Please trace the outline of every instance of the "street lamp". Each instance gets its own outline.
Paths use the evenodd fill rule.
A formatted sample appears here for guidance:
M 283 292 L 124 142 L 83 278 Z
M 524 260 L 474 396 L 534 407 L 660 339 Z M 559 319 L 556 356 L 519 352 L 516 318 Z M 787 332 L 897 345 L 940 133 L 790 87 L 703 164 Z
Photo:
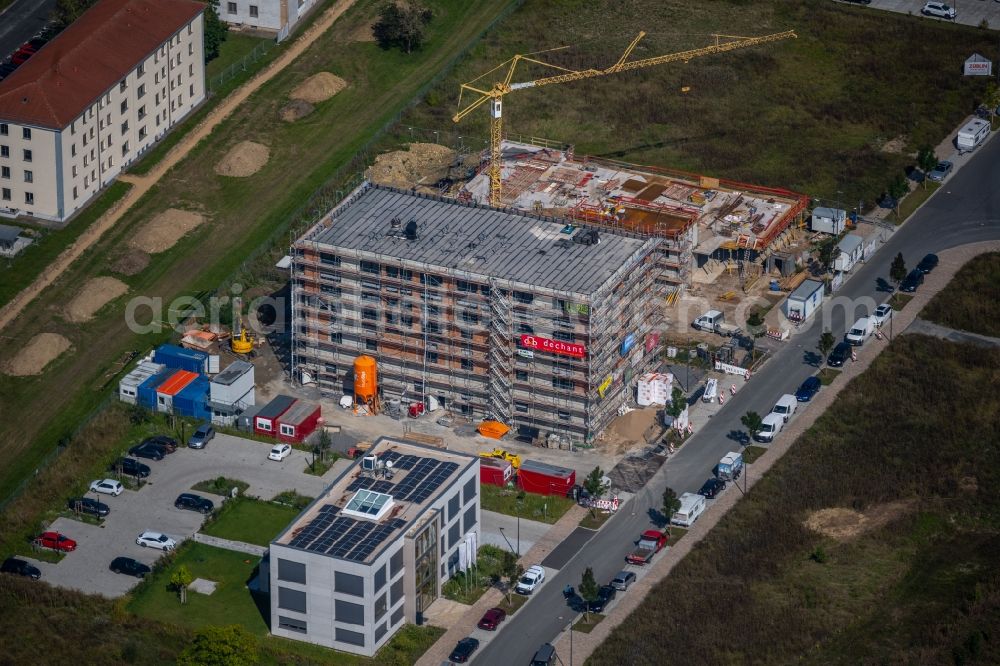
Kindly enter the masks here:
M 499 526 L 499 530 L 502 536 L 508 545 L 509 548 L 511 552 L 514 552 L 514 548 L 509 541 L 506 536 L 504 532 L 504 528 Z

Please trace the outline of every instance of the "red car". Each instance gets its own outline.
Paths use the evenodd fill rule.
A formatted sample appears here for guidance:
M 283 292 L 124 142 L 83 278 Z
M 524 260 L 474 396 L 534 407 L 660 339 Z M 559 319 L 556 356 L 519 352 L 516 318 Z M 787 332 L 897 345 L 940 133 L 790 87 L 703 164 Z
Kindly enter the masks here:
M 77 547 L 77 543 L 73 540 L 57 532 L 49 532 L 41 533 L 34 542 L 40 547 L 65 552 L 69 552 L 74 551 Z
M 492 608 L 485 612 L 485 613 L 477 626 L 482 629 L 491 631 L 496 630 L 501 622 L 505 620 L 506 616 L 506 612 L 499 608 Z

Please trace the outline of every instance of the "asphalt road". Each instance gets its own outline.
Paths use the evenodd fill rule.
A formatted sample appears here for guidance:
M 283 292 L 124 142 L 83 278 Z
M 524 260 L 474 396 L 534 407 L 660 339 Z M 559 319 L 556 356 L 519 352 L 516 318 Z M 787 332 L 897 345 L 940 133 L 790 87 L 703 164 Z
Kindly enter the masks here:
M 56 5 L 56 0 L 17 0 L 0 14 L 0 61 L 18 49 L 22 44 L 30 39 L 48 23 L 50 15 Z
M 554 576 L 547 580 L 526 607 L 506 622 L 501 635 L 517 639 L 491 641 L 474 660 L 478 664 L 502 666 L 528 663 L 539 645 L 554 640 L 575 616 L 565 605 L 561 591 L 567 584 L 578 586 L 583 570 L 590 565 L 599 581 L 604 583 L 625 567 L 624 558 L 638 534 L 652 526 L 664 487 L 673 487 L 678 493 L 695 492 L 710 475 L 713 466 L 728 450 L 739 450 L 729 435 L 742 429 L 738 418 L 750 410 L 767 414 L 780 394 L 794 392 L 804 379 L 816 372 L 816 367 L 805 362 L 807 353 L 812 354 L 822 329 L 829 328 L 840 338 L 855 319 L 887 297 L 876 290 L 877 278 L 887 278 L 889 263 L 901 251 L 910 269 L 926 254 L 968 243 L 1000 239 L 1000 140 L 995 139 L 980 148 L 906 224 L 890 238 L 871 261 L 859 267 L 821 314 L 815 317 L 806 330 L 791 338 L 753 378 L 746 388 L 735 395 L 677 454 L 670 458 L 653 479 L 628 503 Z M 560 655 L 567 665 L 568 655 Z

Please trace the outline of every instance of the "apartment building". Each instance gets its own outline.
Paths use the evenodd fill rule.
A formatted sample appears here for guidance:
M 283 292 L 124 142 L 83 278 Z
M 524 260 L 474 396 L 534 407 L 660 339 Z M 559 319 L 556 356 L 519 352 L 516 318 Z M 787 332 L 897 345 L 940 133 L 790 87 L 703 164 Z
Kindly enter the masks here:
M 133 161 L 201 103 L 205 97 L 203 38 L 203 4 L 189 0 L 101 0 L 0 83 L 0 216 L 13 217 L 24 215 L 54 221 L 66 221 Z
M 220 19 L 231 25 L 286 34 L 315 6 L 317 0 L 220 0 L 218 11 Z
M 511 209 L 500 210 L 364 183 L 292 246 L 293 371 L 336 397 L 350 391 L 353 358 L 365 353 L 376 358 L 383 405 L 390 399 L 419 402 L 433 397 L 447 409 L 474 419 L 491 418 L 515 428 L 519 437 L 533 440 L 555 434 L 574 442 L 591 441 L 606 427 L 626 398 L 632 378 L 655 367 L 659 360 L 659 332 L 666 287 L 658 282 L 660 246 L 666 239 L 600 231 Z
M 344 472 L 272 542 L 261 566 L 261 578 L 270 597 L 271 631 L 275 635 L 372 657 L 406 622 L 420 622 L 423 611 L 440 596 L 442 585 L 476 557 L 480 520 L 478 457 L 381 437 L 365 457 Z

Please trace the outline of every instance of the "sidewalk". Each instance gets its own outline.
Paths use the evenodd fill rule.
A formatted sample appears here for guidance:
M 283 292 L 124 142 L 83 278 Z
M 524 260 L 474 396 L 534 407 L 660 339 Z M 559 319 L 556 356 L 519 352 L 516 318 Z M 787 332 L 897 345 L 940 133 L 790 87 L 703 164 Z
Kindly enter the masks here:
M 646 596 L 709 532 L 739 500 L 743 495 L 734 487 L 730 487 L 676 545 L 670 548 L 653 563 L 647 575 L 637 581 L 590 634 L 576 632 L 573 638 L 574 662 L 583 663 L 607 637 L 613 629 L 624 622 L 633 611 L 637 610 Z M 858 361 L 845 366 L 834 382 L 820 391 L 809 406 L 783 430 L 769 447 L 768 453 L 746 468 L 745 477 L 749 490 L 771 468 L 832 404 L 841 390 L 854 378 L 864 372 L 887 345 L 886 341 L 874 339 L 859 349 Z M 1000 251 L 1000 242 L 985 242 L 960 246 L 939 253 L 940 265 L 926 277 L 924 284 L 902 311 L 893 314 L 899 331 L 907 330 L 930 299 L 949 283 L 961 266 L 974 257 L 985 252 Z M 569 636 L 564 632 L 553 642 L 559 654 L 569 654 Z
M 449 654 L 457 642 L 473 632 L 478 621 L 486 610 L 497 605 L 503 599 L 503 593 L 495 587 L 487 590 L 477 602 L 462 613 L 459 621 L 449 625 L 445 634 L 427 650 L 417 662 L 415 666 L 437 666 L 443 662 L 447 664 Z M 575 504 L 560 520 L 551 527 L 519 561 L 525 567 L 541 562 L 572 532 L 578 527 L 580 520 L 586 515 L 586 509 Z M 455 608 L 449 608 L 440 615 L 452 622 L 457 614 Z M 439 599 L 428 609 L 427 614 L 433 617 L 435 606 L 443 601 Z M 522 613 L 527 612 L 531 599 L 518 611 Z M 446 602 L 445 606 L 451 606 L 453 602 Z

